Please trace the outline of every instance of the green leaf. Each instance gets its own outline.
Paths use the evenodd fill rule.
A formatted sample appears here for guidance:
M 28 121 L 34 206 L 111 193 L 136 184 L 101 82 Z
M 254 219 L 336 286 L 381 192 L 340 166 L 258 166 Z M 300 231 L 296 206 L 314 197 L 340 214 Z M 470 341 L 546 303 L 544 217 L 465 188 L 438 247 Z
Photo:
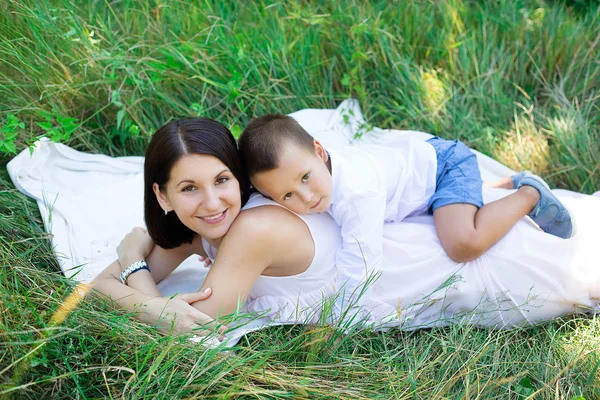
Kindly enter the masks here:
M 203 110 L 203 109 L 202 105 L 196 102 L 195 102 L 190 105 L 190 109 L 195 115 L 199 116 L 202 114 Z
M 115 104 L 115 102 L 119 102 L 120 100 L 120 91 L 116 90 L 111 92 L 111 104 Z
M 15 142 L 4 142 L 3 147 L 3 152 L 7 153 L 16 154 L 17 154 Z
M 79 127 L 79 123 L 78 123 L 77 119 L 68 117 L 70 118 L 64 118 L 62 123 L 61 124 L 62 128 L 67 132 L 72 132 Z
M 235 139 L 238 139 L 241 134 L 242 130 L 240 126 L 236 124 L 232 126 L 230 130 Z
M 133 124 L 129 126 L 128 131 L 133 137 L 139 136 L 140 132 L 140 128 L 136 125 L 133 125 Z
M 54 117 L 53 113 L 43 110 L 39 109 L 36 113 L 41 117 L 47 121 L 51 121 L 55 118 Z
M 119 130 L 118 136 L 119 136 L 121 146 L 124 146 L 127 139 L 128 137 L 129 139 L 130 135 L 127 130 Z
M 117 116 L 117 124 L 116 122 L 117 127 L 121 127 L 121 124 L 125 116 L 126 112 L 124 109 L 122 109 L 118 111 Z
M 60 142 L 63 136 L 61 131 L 57 128 L 53 128 L 47 132 L 47 135 L 50 136 L 50 140 L 54 141 L 55 142 Z
M 10 141 L 10 142 L 14 141 L 14 140 L 17 136 L 17 132 L 15 131 L 9 131 L 11 132 L 7 132 L 5 136 L 5 141 Z
M 50 122 L 37 122 L 36 125 L 38 125 L 38 126 L 46 131 L 50 131 L 53 127 L 53 124 Z
M 67 38 L 68 38 L 76 34 L 78 32 L 73 28 L 72 27 L 69 31 L 64 34 L 64 37 Z
M 13 114 L 7 114 L 7 121 L 6 125 L 7 125 L 11 127 L 16 127 L 19 123 L 19 121 L 17 117 Z
M 69 134 L 75 131 L 79 126 L 78 124 L 67 124 L 62 127 L 65 132 L 65 133 Z
M 535 391 L 534 387 L 533 386 L 529 377 L 524 377 L 519 383 L 514 386 L 515 391 L 521 398 L 525 398 L 532 395 Z
M 350 79 L 351 79 L 349 75 L 348 74 L 344 74 L 342 80 L 341 79 L 341 84 L 344 86 L 349 86 L 350 84 Z

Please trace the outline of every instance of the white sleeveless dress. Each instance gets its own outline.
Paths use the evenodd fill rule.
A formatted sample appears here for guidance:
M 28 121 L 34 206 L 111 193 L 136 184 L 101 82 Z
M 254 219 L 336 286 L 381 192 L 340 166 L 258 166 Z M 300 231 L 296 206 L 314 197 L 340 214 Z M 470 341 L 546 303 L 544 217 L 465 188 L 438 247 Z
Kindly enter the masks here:
M 313 239 L 315 252 L 311 265 L 303 272 L 297 275 L 281 277 L 265 276 L 261 275 L 255 283 L 250 292 L 245 306 L 246 311 L 259 314 L 266 317 L 272 323 L 317 323 L 320 319 L 322 309 L 335 300 L 337 275 L 335 260 L 336 251 L 341 245 L 340 229 L 328 213 L 313 215 L 299 216 L 306 224 Z M 248 209 L 261 206 L 281 206 L 255 192 L 251 197 L 243 209 Z M 212 260 L 216 255 L 216 249 L 203 239 L 203 248 Z

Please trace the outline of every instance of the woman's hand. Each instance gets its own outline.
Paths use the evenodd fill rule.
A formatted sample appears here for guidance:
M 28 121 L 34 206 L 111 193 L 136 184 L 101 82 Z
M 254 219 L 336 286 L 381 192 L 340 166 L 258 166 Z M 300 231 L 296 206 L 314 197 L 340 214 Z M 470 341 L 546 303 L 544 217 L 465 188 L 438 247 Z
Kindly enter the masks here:
M 125 269 L 133 262 L 146 259 L 151 252 L 154 246 L 154 243 L 150 237 L 146 229 L 139 227 L 135 227 L 131 232 L 127 234 L 117 247 L 117 252 L 120 264 L 121 264 L 121 270 Z
M 174 333 L 178 334 L 183 333 L 194 333 L 203 336 L 207 335 L 213 331 L 205 326 L 215 321 L 210 317 L 191 306 L 192 303 L 207 299 L 211 294 L 211 289 L 209 288 L 203 292 L 179 294 L 172 297 L 155 297 L 145 302 L 145 305 L 137 310 L 142 321 L 148 324 L 156 326 L 157 329 L 167 334 Z M 226 327 L 222 326 L 215 330 L 221 335 L 225 331 Z

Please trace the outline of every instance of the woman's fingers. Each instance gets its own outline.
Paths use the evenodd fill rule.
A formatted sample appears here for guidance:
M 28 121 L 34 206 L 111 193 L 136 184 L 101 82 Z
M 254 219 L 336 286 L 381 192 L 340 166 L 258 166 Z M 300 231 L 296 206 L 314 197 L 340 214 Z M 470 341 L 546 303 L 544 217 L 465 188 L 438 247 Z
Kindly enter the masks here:
M 201 336 L 208 336 L 213 332 L 211 331 L 206 329 L 206 327 L 196 323 L 192 323 L 189 327 L 190 332 L 196 335 Z
M 198 312 L 194 317 L 195 323 L 200 326 L 201 326 L 204 331 L 214 333 L 215 331 L 219 334 L 218 338 L 222 341 L 224 338 L 224 334 L 228 328 L 226 325 L 218 323 L 218 322 L 213 320 L 213 319 L 198 311 Z M 201 334 L 206 336 L 206 333 Z
M 201 292 L 187 293 L 185 293 L 176 295 L 175 297 L 182 300 L 191 305 L 193 303 L 197 301 L 201 301 L 207 299 L 212 294 L 212 290 L 210 287 Z
M 219 339 L 222 340 L 223 339 L 223 335 L 228 328 L 226 325 L 220 324 L 220 325 L 216 322 L 209 316 L 196 309 L 191 306 L 194 302 L 204 300 L 208 298 L 212 294 L 212 290 L 210 287 L 201 292 L 179 294 L 174 297 L 181 300 L 182 300 L 189 304 L 193 310 L 193 314 L 189 317 L 197 324 L 203 324 L 205 331 L 208 325 L 219 333 Z
M 200 335 L 205 335 L 217 333 L 219 340 L 223 340 L 227 327 L 192 306 L 191 303 L 203 300 L 207 298 L 211 295 L 211 290 L 208 288 L 202 292 L 188 293 L 179 294 L 171 298 L 159 297 L 151 300 L 153 306 L 149 310 L 153 311 L 148 313 L 149 321 L 158 325 L 160 330 L 166 333 L 172 332 L 183 333 L 194 333 Z
M 202 336 L 207 336 L 211 334 L 217 333 L 220 341 L 224 340 L 224 334 L 227 329 L 227 326 L 219 324 L 210 317 L 195 309 L 185 317 L 185 320 L 180 320 L 177 329 L 180 332 L 190 332 Z

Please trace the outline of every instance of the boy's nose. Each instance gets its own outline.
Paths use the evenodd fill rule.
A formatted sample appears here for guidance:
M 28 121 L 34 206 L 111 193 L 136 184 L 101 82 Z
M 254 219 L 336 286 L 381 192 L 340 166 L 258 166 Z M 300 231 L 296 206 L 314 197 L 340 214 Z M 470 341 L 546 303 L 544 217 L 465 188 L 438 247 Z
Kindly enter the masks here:
M 304 191 L 301 193 L 302 199 L 305 203 L 309 203 L 312 199 L 314 195 L 313 195 L 312 191 Z

